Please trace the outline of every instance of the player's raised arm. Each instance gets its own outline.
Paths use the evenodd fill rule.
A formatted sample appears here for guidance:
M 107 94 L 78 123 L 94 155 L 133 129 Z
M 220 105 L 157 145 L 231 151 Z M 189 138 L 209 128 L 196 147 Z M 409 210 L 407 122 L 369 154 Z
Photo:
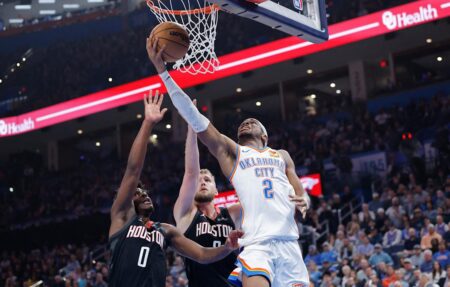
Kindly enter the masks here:
M 293 201 L 300 212 L 305 216 L 307 210 L 310 206 L 310 200 L 309 196 L 303 187 L 299 178 L 296 173 L 295 165 L 291 157 L 287 151 L 283 150 L 279 150 L 279 151 L 286 163 L 286 174 L 290 183 L 293 187 L 295 192 L 295 196 L 291 196 L 291 201 Z
M 222 171 L 226 174 L 230 174 L 233 168 L 236 157 L 236 143 L 232 140 L 219 132 L 210 122 L 207 118 L 200 113 L 191 100 L 170 76 L 162 59 L 163 47 L 157 52 L 156 48 L 158 43 L 157 39 L 152 45 L 150 38 L 147 38 L 146 46 L 149 58 L 154 65 L 157 71 L 164 83 L 171 98 L 172 102 L 180 114 L 193 129 L 197 134 L 199 139 L 207 146 L 209 150 L 218 160 L 221 166 Z
M 129 219 L 130 213 L 135 211 L 132 205 L 132 200 L 137 187 L 146 155 L 148 139 L 152 129 L 163 117 L 167 110 L 167 109 L 160 110 L 163 99 L 163 95 L 159 95 L 158 90 L 153 98 L 151 90 L 149 94 L 144 96 L 145 118 L 137 135 L 133 143 L 129 156 L 125 173 L 120 185 L 116 199 L 115 199 L 111 209 L 111 225 L 109 234 L 110 236 L 120 230 Z
M 179 194 L 174 206 L 173 214 L 178 227 L 181 231 L 186 230 L 191 220 L 190 216 L 194 210 L 194 200 L 195 194 L 198 188 L 199 180 L 198 180 L 200 172 L 199 153 L 197 141 L 197 136 L 190 126 L 188 126 L 188 130 L 185 151 L 185 170 L 183 179 Z
M 170 241 L 172 246 L 181 256 L 189 258 L 202 264 L 206 264 L 210 263 L 215 262 L 224 258 L 234 250 L 239 248 L 238 242 L 238 238 L 243 237 L 243 232 L 240 230 L 235 230 L 231 231 L 224 245 L 216 248 L 210 248 L 204 247 L 191 240 L 187 238 L 177 230 L 174 226 L 167 224 L 162 224 L 167 236 Z

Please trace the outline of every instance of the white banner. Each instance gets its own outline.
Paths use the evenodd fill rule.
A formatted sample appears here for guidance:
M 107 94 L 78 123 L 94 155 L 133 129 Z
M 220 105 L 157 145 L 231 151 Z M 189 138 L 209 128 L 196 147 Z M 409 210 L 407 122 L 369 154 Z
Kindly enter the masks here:
M 385 152 L 371 152 L 369 153 L 360 155 L 352 156 L 353 170 L 357 172 L 372 173 L 377 173 L 381 175 L 385 174 L 387 170 L 387 165 L 386 156 Z
M 384 175 L 387 170 L 387 163 L 386 156 L 385 152 L 369 152 L 367 153 L 359 154 L 351 156 L 352 166 L 353 164 L 352 172 L 372 173 L 376 173 L 380 175 Z M 336 167 L 330 159 L 324 161 L 324 170 L 331 172 L 336 172 Z

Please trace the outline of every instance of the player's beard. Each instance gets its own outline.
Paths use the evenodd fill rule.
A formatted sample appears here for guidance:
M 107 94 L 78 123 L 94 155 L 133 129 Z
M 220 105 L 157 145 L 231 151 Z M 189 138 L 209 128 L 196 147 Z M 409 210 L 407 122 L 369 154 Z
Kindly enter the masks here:
M 254 139 L 255 137 L 252 133 L 248 132 L 249 133 L 245 132 L 238 135 L 238 142 L 242 144 L 244 144 L 249 141 Z
M 211 202 L 214 198 L 214 194 L 206 194 L 196 193 L 195 198 L 194 198 L 197 203 L 206 203 Z

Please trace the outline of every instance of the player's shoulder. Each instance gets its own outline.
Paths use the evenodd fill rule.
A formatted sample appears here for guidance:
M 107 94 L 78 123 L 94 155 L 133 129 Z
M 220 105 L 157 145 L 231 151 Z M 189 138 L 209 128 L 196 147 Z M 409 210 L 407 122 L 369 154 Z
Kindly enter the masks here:
M 288 164 L 288 163 L 293 161 L 288 151 L 287 151 L 283 149 L 280 149 L 276 150 L 276 151 L 287 164 Z
M 278 150 L 272 149 L 275 151 L 279 153 L 282 157 L 286 158 L 290 158 L 290 156 L 289 152 L 283 149 L 276 149 Z

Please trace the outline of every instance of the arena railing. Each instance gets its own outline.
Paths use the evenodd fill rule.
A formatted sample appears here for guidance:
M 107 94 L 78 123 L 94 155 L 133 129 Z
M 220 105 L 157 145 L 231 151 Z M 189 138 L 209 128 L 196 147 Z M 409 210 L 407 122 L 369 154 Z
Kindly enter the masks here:
M 345 223 L 350 216 L 351 219 L 352 214 L 356 211 L 360 211 L 362 206 L 363 200 L 361 197 L 357 197 L 353 199 L 349 202 L 350 203 L 345 204 L 342 208 L 337 210 L 339 224 Z

